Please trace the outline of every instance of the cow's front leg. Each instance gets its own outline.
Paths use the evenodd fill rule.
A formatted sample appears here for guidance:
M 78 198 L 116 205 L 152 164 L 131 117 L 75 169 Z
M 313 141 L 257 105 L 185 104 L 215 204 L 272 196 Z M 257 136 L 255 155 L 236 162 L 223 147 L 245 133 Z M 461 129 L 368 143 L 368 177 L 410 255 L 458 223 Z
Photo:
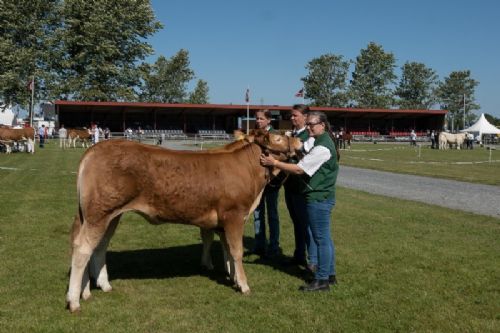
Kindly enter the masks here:
M 247 283 L 247 279 L 244 271 L 242 262 L 243 254 L 243 234 L 244 220 L 242 217 L 237 219 L 230 221 L 225 228 L 224 227 L 227 243 L 229 248 L 230 254 L 234 262 L 234 266 L 235 280 L 238 287 L 243 294 L 250 294 L 250 289 Z

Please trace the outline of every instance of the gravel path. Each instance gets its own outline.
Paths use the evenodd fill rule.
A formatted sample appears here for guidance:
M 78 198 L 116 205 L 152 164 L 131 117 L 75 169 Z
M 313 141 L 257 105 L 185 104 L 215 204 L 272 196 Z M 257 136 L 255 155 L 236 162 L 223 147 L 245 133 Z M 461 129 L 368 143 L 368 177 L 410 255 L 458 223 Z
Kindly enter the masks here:
M 483 185 L 442 179 L 385 172 L 345 166 L 341 166 L 337 182 L 338 186 L 355 189 L 375 194 L 415 201 L 461 210 L 478 214 L 500 218 L 500 186 Z M 162 146 L 172 149 L 194 150 L 199 148 L 193 145 L 186 145 L 186 142 L 172 141 L 166 141 Z
M 417 201 L 489 216 L 500 218 L 500 186 L 485 185 L 449 180 L 418 176 L 399 174 L 351 167 L 345 166 L 341 166 L 337 182 L 338 186 L 350 188 L 381 195 L 409 200 Z

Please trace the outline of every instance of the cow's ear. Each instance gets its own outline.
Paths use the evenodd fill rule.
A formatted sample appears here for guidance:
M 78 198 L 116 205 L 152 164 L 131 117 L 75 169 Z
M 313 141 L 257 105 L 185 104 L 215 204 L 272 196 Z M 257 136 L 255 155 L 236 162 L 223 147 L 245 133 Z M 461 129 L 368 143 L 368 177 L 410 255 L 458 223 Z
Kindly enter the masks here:
M 240 141 L 244 139 L 245 139 L 245 133 L 244 135 L 243 131 L 239 130 L 235 130 L 233 133 L 234 135 L 235 141 Z

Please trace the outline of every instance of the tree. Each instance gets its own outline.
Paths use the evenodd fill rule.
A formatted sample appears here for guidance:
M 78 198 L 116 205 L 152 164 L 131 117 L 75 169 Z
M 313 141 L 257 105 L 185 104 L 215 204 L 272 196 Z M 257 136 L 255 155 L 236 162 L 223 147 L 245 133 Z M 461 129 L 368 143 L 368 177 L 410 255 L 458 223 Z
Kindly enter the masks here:
M 136 95 L 135 88 L 139 83 L 139 74 L 138 61 L 142 60 L 148 55 L 152 54 L 152 47 L 144 40 L 163 26 L 156 20 L 149 0 L 97 0 L 93 1 L 75 0 L 65 0 L 61 8 L 62 24 L 55 32 L 48 42 L 54 53 L 53 61 L 51 65 L 53 77 L 47 83 L 52 95 L 61 98 L 98 101 L 107 100 L 134 100 Z
M 406 62 L 402 68 L 402 76 L 398 86 L 395 91 L 395 95 L 399 97 L 397 103 L 401 109 L 430 109 L 436 102 L 436 98 L 434 93 L 437 86 L 437 76 L 435 71 L 425 66 L 424 64 L 415 62 Z
M 462 71 L 454 71 L 439 84 L 437 91 L 438 98 L 440 99 L 441 108 L 449 111 L 447 116 L 448 120 L 448 123 L 452 130 L 465 127 L 467 123 L 471 121 L 475 116 L 470 111 L 477 110 L 481 107 L 477 103 L 476 105 L 474 95 L 475 87 L 480 83 L 472 78 L 470 70 L 466 70 Z
M 31 94 L 27 89 L 28 83 L 34 75 L 37 97 L 43 97 L 45 92 L 44 79 L 47 75 L 48 61 L 51 57 L 46 43 L 47 39 L 59 25 L 59 18 L 57 14 L 60 1 L 56 0 L 34 0 L 30 1 L 0 1 L 0 103 L 16 105 L 27 105 Z
M 305 97 L 312 100 L 312 105 L 321 106 L 345 107 L 348 101 L 346 90 L 346 84 L 350 61 L 343 60 L 343 56 L 332 54 L 326 54 L 311 60 L 305 67 L 310 73 L 302 79 L 306 93 Z
M 499 125 L 500 127 L 500 118 L 497 118 L 492 115 L 485 113 L 485 117 L 488 121 L 489 122 L 493 125 L 498 127 Z
M 359 107 L 368 108 L 389 108 L 393 103 L 393 95 L 389 86 L 394 83 L 396 76 L 394 73 L 395 63 L 395 59 L 393 53 L 386 53 L 381 46 L 371 41 L 366 49 L 362 49 L 359 56 L 357 56 L 355 64 L 355 69 L 352 75 L 351 85 L 349 91 L 351 100 Z
M 159 57 L 154 64 L 143 67 L 143 85 L 140 99 L 144 101 L 168 103 L 181 103 L 185 101 L 187 94 L 187 83 L 194 78 L 194 73 L 189 67 L 189 54 L 187 50 L 182 49 L 170 59 L 166 59 L 163 55 Z
M 198 80 L 197 84 L 194 90 L 190 95 L 189 98 L 188 103 L 195 104 L 208 104 L 209 102 L 208 92 L 209 90 L 208 83 L 202 79 Z

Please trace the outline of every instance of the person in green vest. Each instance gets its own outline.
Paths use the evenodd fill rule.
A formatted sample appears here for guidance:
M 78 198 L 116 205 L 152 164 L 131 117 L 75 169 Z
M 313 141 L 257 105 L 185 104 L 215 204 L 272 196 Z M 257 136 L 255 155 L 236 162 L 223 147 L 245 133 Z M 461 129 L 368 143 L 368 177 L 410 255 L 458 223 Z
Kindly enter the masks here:
M 280 231 L 278 209 L 278 197 L 281 184 L 280 183 L 270 182 L 265 188 L 260 201 L 253 214 L 254 220 L 255 241 L 253 251 L 253 253 L 257 254 L 263 257 L 274 258 L 280 255 L 281 251 L 279 244 Z M 271 112 L 266 109 L 264 110 L 259 110 L 255 112 L 255 128 L 265 130 L 269 132 L 275 132 L 271 125 L 272 117 Z M 267 243 L 265 218 L 266 214 L 266 206 L 269 229 L 269 243 Z
M 312 232 L 312 240 L 316 246 L 317 266 L 313 280 L 299 289 L 306 292 L 330 290 L 330 284 L 336 284 L 335 257 L 335 250 L 330 230 L 331 212 L 335 204 L 335 186 L 339 168 L 336 149 L 331 134 L 330 125 L 324 112 L 308 112 L 306 125 L 310 138 L 304 144 L 305 155 L 297 164 L 278 161 L 271 156 L 261 155 L 260 161 L 262 165 L 275 167 L 291 174 L 300 175 L 305 184 L 303 191 L 306 200 L 307 222 Z
M 306 256 L 306 244 L 311 244 L 310 239 L 310 232 L 308 232 L 307 223 L 306 201 L 303 192 L 304 183 L 299 175 L 294 175 L 290 174 L 284 184 L 285 200 L 289 214 L 293 224 L 294 230 L 295 247 L 293 257 L 288 264 L 308 267 Z M 309 134 L 306 128 L 306 122 L 307 114 L 310 110 L 308 106 L 303 104 L 295 104 L 290 111 L 290 119 L 292 123 L 292 130 L 290 134 L 293 137 L 298 137 L 303 143 L 309 138 Z M 297 163 L 299 159 L 294 159 L 289 162 Z M 313 258 L 308 258 L 312 261 L 317 262 Z M 310 253 L 309 248 L 307 252 Z

